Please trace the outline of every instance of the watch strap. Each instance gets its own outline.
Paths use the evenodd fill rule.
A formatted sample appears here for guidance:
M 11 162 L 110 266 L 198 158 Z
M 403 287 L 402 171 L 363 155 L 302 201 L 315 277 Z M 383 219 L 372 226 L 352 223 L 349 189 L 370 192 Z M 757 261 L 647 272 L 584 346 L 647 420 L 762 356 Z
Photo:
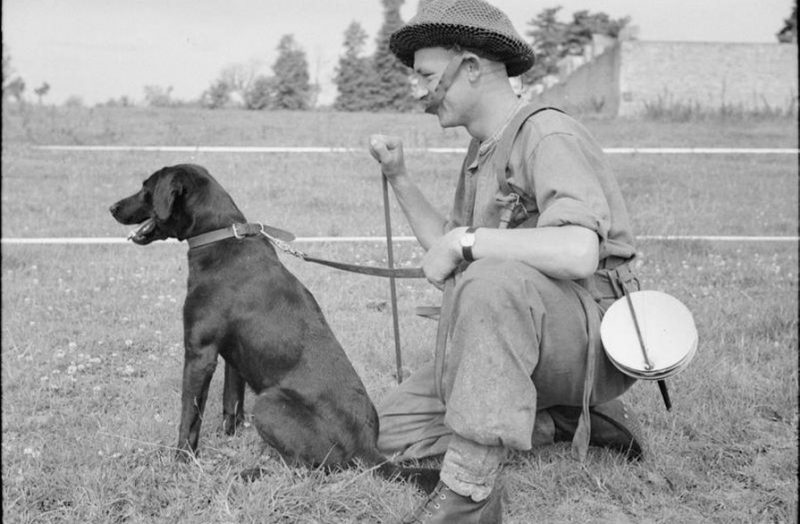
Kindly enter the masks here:
M 472 251 L 472 245 L 462 245 L 462 257 L 465 261 L 469 262 L 473 262 L 475 260 Z M 474 234 L 477 229 L 476 227 L 470 227 L 466 230 L 465 235 Z

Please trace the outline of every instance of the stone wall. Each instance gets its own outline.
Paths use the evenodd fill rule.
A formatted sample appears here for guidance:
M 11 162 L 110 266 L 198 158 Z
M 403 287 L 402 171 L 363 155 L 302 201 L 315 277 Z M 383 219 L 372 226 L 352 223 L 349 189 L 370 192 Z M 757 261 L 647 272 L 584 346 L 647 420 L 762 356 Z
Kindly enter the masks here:
M 620 98 L 618 116 L 633 116 L 644 112 L 648 106 L 659 105 L 667 109 L 673 105 L 696 106 L 703 110 L 717 111 L 725 107 L 744 111 L 783 110 L 796 110 L 798 91 L 797 46 L 789 44 L 707 43 L 626 41 L 620 44 L 619 94 Z
M 613 116 L 617 115 L 619 103 L 619 58 L 618 45 L 611 47 L 591 61 L 579 67 L 564 81 L 554 85 L 534 98 L 538 102 L 557 106 L 571 113 L 598 113 Z
M 797 46 L 790 44 L 774 44 L 624 41 L 617 44 L 592 61 L 576 69 L 566 80 L 533 97 L 537 101 L 560 106 L 574 112 L 596 112 L 616 116 L 637 116 L 648 111 L 671 110 L 678 107 L 704 111 L 797 111 L 798 77 Z

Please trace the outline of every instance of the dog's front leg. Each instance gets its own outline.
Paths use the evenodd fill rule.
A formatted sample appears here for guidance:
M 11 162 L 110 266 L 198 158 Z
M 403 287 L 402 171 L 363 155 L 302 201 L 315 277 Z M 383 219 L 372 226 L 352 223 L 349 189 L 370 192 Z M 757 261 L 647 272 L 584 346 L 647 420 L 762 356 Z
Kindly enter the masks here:
M 226 361 L 224 377 L 223 402 L 223 430 L 228 435 L 233 435 L 237 427 L 243 423 L 244 419 L 244 407 L 245 381 L 234 367 Z
M 195 453 L 197 449 L 202 418 L 209 387 L 217 362 L 217 348 L 212 345 L 196 348 L 186 347 L 182 391 L 182 404 L 178 443 L 178 457 L 184 459 L 188 458 L 188 453 Z

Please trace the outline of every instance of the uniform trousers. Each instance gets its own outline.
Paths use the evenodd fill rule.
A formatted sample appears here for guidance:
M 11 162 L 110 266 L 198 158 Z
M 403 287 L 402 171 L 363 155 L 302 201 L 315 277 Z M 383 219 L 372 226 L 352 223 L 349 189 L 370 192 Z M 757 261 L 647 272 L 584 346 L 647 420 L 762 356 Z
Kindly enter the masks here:
M 445 453 L 442 476 L 458 484 L 458 480 L 490 488 L 506 449 L 530 450 L 534 444 L 553 442 L 554 426 L 546 408 L 556 406 L 582 406 L 589 340 L 588 316 L 592 315 L 597 323 L 616 297 L 608 286 L 587 285 L 583 282 L 553 279 L 523 262 L 486 258 L 474 262 L 456 277 L 441 388 L 442 396 L 438 397 L 433 363 L 423 366 L 383 399 L 378 408 L 380 419 L 379 449 L 398 460 L 429 457 Z M 596 369 L 591 396 L 592 405 L 609 401 L 623 394 L 635 381 L 617 370 L 602 351 L 596 351 Z M 591 308 L 587 310 L 581 295 L 590 297 Z

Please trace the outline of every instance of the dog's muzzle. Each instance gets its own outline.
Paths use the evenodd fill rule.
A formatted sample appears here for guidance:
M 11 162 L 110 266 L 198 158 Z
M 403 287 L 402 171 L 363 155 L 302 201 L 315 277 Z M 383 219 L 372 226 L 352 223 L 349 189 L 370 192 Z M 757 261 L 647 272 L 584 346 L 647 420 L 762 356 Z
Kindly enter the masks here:
M 155 219 L 149 218 L 143 222 L 135 229 L 130 232 L 127 237 L 126 240 L 132 241 L 138 243 L 144 240 L 148 234 L 152 232 L 155 227 Z

